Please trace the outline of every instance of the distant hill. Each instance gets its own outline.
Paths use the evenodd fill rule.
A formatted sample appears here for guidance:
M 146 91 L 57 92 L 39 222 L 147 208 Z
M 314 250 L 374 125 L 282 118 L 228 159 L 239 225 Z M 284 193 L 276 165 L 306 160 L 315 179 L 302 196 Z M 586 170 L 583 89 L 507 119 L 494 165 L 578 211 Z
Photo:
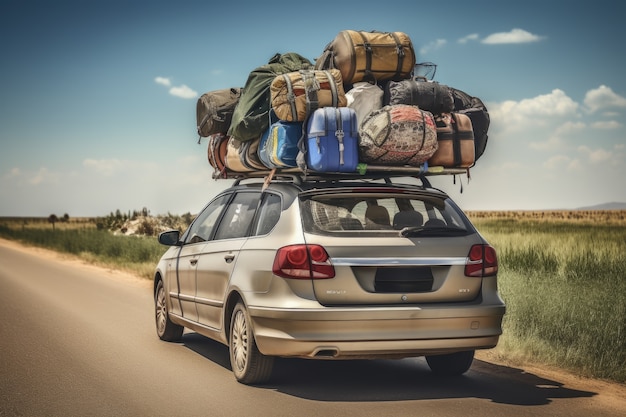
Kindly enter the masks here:
M 576 210 L 626 210 L 626 202 L 611 202 L 609 203 L 599 204 L 597 205 L 577 208 Z

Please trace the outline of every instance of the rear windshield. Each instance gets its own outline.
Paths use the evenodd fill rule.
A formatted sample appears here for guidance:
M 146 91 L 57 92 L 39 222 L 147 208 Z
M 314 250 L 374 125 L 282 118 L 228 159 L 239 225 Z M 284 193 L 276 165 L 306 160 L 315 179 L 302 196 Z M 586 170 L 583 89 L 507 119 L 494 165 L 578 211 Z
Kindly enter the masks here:
M 429 195 L 415 195 L 380 193 L 358 193 L 353 194 L 324 194 L 308 196 L 300 201 L 304 228 L 307 233 L 350 236 L 396 236 L 401 235 L 406 237 L 429 236 L 460 236 L 473 233 L 474 229 L 464 215 L 449 200 Z

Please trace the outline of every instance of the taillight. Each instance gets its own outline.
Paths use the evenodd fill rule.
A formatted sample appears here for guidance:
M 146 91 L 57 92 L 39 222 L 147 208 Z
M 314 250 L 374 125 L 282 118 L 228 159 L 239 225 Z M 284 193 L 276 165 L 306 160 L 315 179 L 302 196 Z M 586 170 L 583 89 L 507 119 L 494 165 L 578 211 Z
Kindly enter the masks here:
M 472 245 L 469 253 L 465 268 L 465 275 L 469 277 L 484 277 L 496 275 L 498 270 L 498 264 L 496 252 L 492 246 L 483 244 Z
M 335 277 L 335 270 L 325 249 L 319 245 L 308 245 L 301 244 L 282 247 L 277 251 L 273 265 L 273 273 L 284 278 L 305 279 L 326 279 Z

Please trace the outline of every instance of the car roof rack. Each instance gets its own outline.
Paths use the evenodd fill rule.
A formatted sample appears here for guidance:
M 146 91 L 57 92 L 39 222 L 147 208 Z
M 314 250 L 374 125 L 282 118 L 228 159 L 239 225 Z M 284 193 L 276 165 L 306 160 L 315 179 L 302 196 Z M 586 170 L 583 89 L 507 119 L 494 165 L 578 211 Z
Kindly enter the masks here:
M 252 179 L 264 179 L 265 187 L 274 182 L 289 182 L 297 185 L 307 182 L 317 182 L 363 180 L 383 180 L 391 184 L 391 178 L 410 177 L 419 179 L 425 187 L 431 187 L 430 182 L 426 177 L 436 175 L 456 175 L 469 174 L 469 168 L 456 168 L 430 167 L 426 164 L 420 167 L 404 166 L 375 166 L 367 165 L 366 169 L 352 173 L 328 172 L 323 173 L 310 171 L 305 172 L 298 168 L 292 168 L 250 171 L 246 172 L 236 172 L 224 170 L 214 175 L 213 179 L 235 179 L 234 185 L 239 185 L 243 180 Z

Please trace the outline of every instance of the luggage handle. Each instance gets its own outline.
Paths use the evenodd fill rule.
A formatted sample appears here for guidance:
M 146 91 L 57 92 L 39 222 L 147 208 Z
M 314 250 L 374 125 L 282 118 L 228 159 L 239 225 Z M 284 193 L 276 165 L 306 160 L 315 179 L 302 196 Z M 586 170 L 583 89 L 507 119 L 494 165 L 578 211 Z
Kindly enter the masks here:
M 318 108 L 319 104 L 317 93 L 320 87 L 315 76 L 314 70 L 305 69 L 298 71 L 301 73 L 305 89 L 306 111 L 305 119 L 302 124 L 303 125 L 302 134 L 297 143 L 299 154 L 297 158 L 297 164 L 302 170 L 306 172 L 306 164 L 303 156 L 307 153 L 305 142 L 306 141 L 308 120 L 312 112 Z M 333 86 L 334 77 L 331 81 L 329 76 L 329 81 Z
M 316 79 L 314 71 L 308 70 L 299 70 L 302 75 L 303 83 L 305 88 L 306 104 L 306 113 L 307 117 L 315 110 L 319 107 L 319 102 L 317 92 L 320 88 L 319 82 Z
M 413 74 L 416 80 L 419 78 L 423 78 L 427 80 L 434 80 L 437 68 L 437 65 L 431 62 L 424 62 L 415 64 Z M 421 71 L 425 74 L 423 75 L 418 75 L 418 72 L 421 67 L 425 70 Z
M 336 135 L 339 145 L 339 154 L 340 160 L 339 162 L 340 166 L 345 164 L 344 159 L 344 151 L 345 149 L 343 139 L 344 138 L 343 121 L 341 117 L 341 112 L 339 108 L 335 108 L 336 112 L 336 121 L 335 119 L 336 126 L 335 137 Z
M 296 99 L 291 80 L 287 73 L 282 75 L 284 79 L 287 87 L 287 101 L 289 102 L 291 110 L 291 114 L 292 120 L 297 120 L 298 116 L 297 114 L 297 110 L 295 101 Z

